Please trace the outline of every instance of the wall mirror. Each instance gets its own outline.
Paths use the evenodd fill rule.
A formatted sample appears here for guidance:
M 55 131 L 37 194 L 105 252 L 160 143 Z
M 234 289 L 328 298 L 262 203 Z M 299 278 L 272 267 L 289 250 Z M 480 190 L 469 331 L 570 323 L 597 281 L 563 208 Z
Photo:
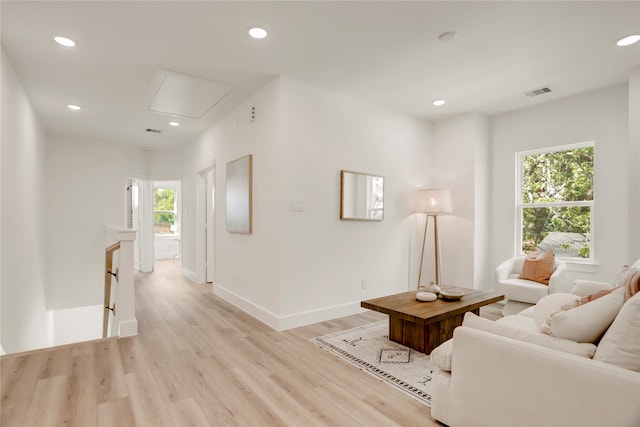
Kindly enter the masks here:
M 252 160 L 253 156 L 251 154 L 227 163 L 226 196 L 226 210 L 227 228 L 228 232 L 252 234 Z
M 384 177 L 370 174 L 341 170 L 341 194 L 340 219 L 347 220 L 359 220 L 382 221 L 384 216 Z

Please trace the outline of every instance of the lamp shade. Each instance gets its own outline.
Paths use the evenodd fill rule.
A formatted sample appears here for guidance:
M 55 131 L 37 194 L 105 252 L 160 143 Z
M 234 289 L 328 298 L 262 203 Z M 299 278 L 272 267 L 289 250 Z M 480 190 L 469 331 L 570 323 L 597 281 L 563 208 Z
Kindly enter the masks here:
M 433 215 L 452 213 L 450 190 L 446 189 L 426 189 L 424 190 L 419 190 L 417 194 L 416 208 L 415 212 Z

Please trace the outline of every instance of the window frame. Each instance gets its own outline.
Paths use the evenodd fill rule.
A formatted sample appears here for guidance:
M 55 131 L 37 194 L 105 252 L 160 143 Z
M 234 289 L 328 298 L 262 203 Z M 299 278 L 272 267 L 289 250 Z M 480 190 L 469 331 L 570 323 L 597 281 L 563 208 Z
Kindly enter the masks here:
M 523 210 L 526 208 L 554 208 L 577 207 L 589 207 L 590 213 L 589 258 L 575 257 L 563 257 L 559 256 L 557 258 L 567 262 L 589 264 L 594 264 L 595 260 L 596 246 L 595 247 L 594 217 L 596 196 L 595 187 L 596 176 L 595 169 L 596 150 L 595 141 L 588 141 L 577 143 L 517 152 L 515 153 L 516 175 L 515 223 L 516 227 L 515 250 L 516 257 L 526 255 L 523 251 Z M 523 158 L 531 155 L 569 151 L 583 148 L 593 148 L 593 171 L 592 182 L 593 196 L 592 200 L 582 201 L 551 202 L 537 203 L 523 203 L 522 194 L 523 181 L 524 177 L 523 164 Z
M 162 234 L 154 232 L 154 238 L 173 238 L 180 237 L 179 216 L 178 218 L 179 206 L 179 188 L 172 185 L 167 185 L 163 182 L 161 183 L 154 184 L 153 190 L 154 198 L 153 208 L 154 222 L 154 228 L 155 226 L 155 213 L 173 213 L 174 217 L 174 221 L 175 231 L 171 233 Z M 173 210 L 156 210 L 155 201 L 155 193 L 157 189 L 170 190 L 174 192 L 174 199 Z

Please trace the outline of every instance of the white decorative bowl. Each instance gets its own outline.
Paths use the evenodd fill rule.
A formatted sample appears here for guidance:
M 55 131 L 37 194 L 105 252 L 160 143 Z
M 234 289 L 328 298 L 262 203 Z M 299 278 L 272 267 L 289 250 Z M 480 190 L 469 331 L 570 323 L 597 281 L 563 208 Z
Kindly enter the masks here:
M 464 296 L 464 292 L 463 291 L 451 290 L 446 290 L 442 289 L 440 293 L 443 299 L 451 301 L 455 301 L 459 300 Z

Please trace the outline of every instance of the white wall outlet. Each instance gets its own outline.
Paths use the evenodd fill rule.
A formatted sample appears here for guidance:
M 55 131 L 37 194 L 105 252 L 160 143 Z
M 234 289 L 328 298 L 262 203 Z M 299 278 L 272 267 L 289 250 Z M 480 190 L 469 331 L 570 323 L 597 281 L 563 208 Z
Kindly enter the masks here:
M 289 199 L 289 210 L 292 212 L 303 212 L 304 210 L 304 200 L 302 199 Z
M 367 289 L 367 280 L 366 278 L 362 278 L 361 281 L 361 288 L 363 289 Z

